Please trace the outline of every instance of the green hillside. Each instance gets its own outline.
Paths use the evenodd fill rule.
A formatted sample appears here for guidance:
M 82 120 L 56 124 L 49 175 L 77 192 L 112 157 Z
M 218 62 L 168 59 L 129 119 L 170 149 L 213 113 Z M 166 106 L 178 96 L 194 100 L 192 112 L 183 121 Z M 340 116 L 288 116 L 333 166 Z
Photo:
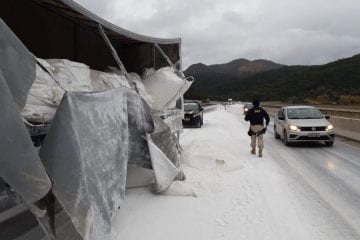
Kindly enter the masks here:
M 360 54 L 349 58 L 343 59 L 323 65 L 311 66 L 285 66 L 271 70 L 258 72 L 247 76 L 236 76 L 232 74 L 218 73 L 213 71 L 200 69 L 196 72 L 194 68 L 190 67 L 191 71 L 185 71 L 185 74 L 194 76 L 196 81 L 184 97 L 189 98 L 195 98 L 226 99 L 230 97 L 234 99 L 245 100 L 249 100 L 256 97 L 264 101 L 282 101 L 289 102 L 320 101 L 323 103 L 329 103 L 338 102 L 346 96 L 360 96 Z

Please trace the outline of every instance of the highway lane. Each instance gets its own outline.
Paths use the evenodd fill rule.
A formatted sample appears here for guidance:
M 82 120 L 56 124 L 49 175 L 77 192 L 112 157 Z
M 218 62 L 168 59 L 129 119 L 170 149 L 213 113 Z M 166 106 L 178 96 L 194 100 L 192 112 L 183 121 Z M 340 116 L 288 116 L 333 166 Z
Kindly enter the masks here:
M 326 147 L 322 144 L 306 144 L 287 147 L 281 141 L 274 138 L 272 124 L 265 135 L 265 147 L 263 159 L 250 154 L 250 140 L 247 132 L 249 125 L 243 118 L 242 106 L 237 104 L 225 107 L 221 105 L 204 113 L 204 125 L 200 128 L 186 127 L 180 139 L 183 150 L 183 167 L 186 177 L 185 182 L 174 184 L 168 192 L 161 195 L 151 195 L 147 189 L 131 189 L 127 191 L 126 203 L 114 218 L 113 225 L 119 239 L 139 239 L 146 238 L 150 240 L 167 239 L 185 239 L 231 240 L 235 239 L 252 240 L 264 239 L 271 240 L 360 240 L 360 217 L 360 189 L 358 185 L 360 173 L 360 149 L 337 140 L 333 147 Z
M 287 177 L 288 183 L 294 190 L 297 194 L 299 200 L 304 203 L 304 211 L 315 212 L 319 213 L 311 216 L 318 217 L 319 225 L 323 222 L 321 218 L 327 218 L 326 224 L 338 233 L 351 239 L 360 239 L 360 149 L 357 143 L 347 143 L 346 139 L 341 138 L 336 140 L 334 146 L 330 147 L 326 147 L 321 143 L 309 143 L 301 144 L 297 143 L 288 147 L 283 144 L 282 140 L 278 140 L 274 138 L 273 119 L 271 119 L 271 123 L 265 135 L 265 148 L 264 155 L 271 155 L 271 161 L 274 161 L 277 165 Z M 247 128 L 248 123 L 242 120 L 242 124 Z M 240 111 L 235 110 L 235 112 L 240 113 Z

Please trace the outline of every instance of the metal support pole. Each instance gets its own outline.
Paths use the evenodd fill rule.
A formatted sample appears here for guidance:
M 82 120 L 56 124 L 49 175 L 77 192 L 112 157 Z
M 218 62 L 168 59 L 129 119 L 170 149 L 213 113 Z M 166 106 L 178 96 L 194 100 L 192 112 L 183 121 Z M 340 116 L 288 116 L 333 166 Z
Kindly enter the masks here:
M 155 47 L 165 59 L 168 63 L 176 72 L 177 73 L 183 78 L 185 78 L 185 76 L 182 71 L 180 71 L 177 67 L 178 63 L 174 64 L 171 60 L 163 50 L 158 44 L 154 44 Z
M 98 24 L 98 29 L 101 35 L 109 49 L 110 49 L 111 53 L 115 60 L 122 73 L 124 74 L 128 81 L 130 85 L 131 87 L 132 85 L 128 77 L 128 73 L 125 67 L 119 57 L 115 49 L 111 43 L 104 30 L 101 24 Z
M 181 61 L 179 60 L 173 65 L 178 69 L 180 69 Z

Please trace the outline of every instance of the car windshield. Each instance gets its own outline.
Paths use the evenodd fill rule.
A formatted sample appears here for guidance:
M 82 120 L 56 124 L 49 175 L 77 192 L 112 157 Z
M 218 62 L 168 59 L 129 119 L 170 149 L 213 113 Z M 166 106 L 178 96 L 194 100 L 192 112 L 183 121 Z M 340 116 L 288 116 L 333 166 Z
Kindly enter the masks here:
M 287 110 L 287 115 L 288 119 L 321 119 L 323 116 L 321 112 L 318 109 L 314 108 L 291 108 Z
M 244 108 L 250 109 L 254 106 L 251 104 L 246 104 L 245 103 Z
M 186 103 L 188 104 L 184 104 L 184 110 L 187 111 L 198 111 L 199 109 L 198 104 L 194 103 Z

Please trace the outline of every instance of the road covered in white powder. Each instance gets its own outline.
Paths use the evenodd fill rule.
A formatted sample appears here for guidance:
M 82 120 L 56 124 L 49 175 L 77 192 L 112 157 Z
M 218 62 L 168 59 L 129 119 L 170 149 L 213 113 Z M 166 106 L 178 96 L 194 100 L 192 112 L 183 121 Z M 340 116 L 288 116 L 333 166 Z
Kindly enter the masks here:
M 265 136 L 264 158 L 260 158 L 250 154 L 250 139 L 247 135 L 248 123 L 243 121 L 242 105 L 232 105 L 225 110 L 216 106 L 213 111 L 206 112 L 204 116 L 204 124 L 202 128 L 186 128 L 181 136 L 181 144 L 183 148 L 183 168 L 187 177 L 185 182 L 175 182 L 165 195 L 154 195 L 146 188 L 140 188 L 127 190 L 126 200 L 112 221 L 118 239 L 135 240 L 219 240 L 223 239 L 234 240 L 257 240 L 261 239 L 276 240 L 304 240 L 312 239 L 334 240 L 360 239 L 360 149 L 338 140 L 333 147 L 325 147 L 319 144 L 310 144 L 286 147 L 281 141 L 274 139 L 271 127 Z

